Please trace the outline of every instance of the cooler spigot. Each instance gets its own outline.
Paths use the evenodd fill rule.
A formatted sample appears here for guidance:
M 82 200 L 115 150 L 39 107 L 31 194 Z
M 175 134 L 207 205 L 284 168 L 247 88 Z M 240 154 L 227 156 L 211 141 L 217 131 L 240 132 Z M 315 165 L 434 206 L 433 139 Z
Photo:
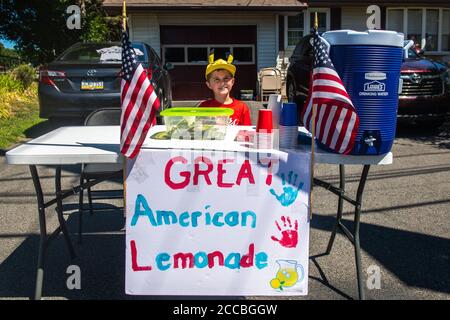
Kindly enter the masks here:
M 373 147 L 374 145 L 374 143 L 377 139 L 371 136 L 367 137 L 365 140 L 364 138 L 364 142 L 370 147 Z

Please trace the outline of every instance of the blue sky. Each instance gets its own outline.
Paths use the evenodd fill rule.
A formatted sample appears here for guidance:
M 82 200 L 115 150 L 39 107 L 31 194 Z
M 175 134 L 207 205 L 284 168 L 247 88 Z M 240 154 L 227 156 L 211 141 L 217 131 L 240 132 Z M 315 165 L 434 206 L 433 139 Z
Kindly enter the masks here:
M 13 48 L 14 44 L 14 42 L 7 40 L 0 39 L 0 41 L 5 47 L 6 48 Z

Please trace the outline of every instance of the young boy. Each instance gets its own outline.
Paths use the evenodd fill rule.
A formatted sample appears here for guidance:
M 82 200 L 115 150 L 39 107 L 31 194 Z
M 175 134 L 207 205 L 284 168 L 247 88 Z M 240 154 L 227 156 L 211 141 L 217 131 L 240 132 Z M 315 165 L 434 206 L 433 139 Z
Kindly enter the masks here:
M 246 104 L 238 100 L 231 98 L 230 95 L 235 80 L 234 76 L 236 68 L 232 63 L 234 57 L 230 54 L 227 61 L 220 59 L 214 61 L 214 55 L 212 52 L 209 58 L 209 65 L 207 66 L 205 74 L 206 78 L 206 84 L 209 89 L 213 91 L 214 99 L 204 101 L 198 106 L 203 107 L 222 107 L 234 109 L 234 113 L 230 117 L 230 124 L 235 125 L 251 125 L 250 114 L 249 108 Z

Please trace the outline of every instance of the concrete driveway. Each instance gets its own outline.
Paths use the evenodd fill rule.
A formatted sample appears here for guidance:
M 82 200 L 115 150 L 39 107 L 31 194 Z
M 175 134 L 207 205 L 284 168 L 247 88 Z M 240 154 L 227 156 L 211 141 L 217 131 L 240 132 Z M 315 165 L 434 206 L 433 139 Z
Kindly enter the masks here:
M 420 128 L 410 123 L 400 123 L 394 148 L 394 165 L 372 167 L 366 187 L 361 222 L 362 263 L 365 280 L 368 276 L 367 271 L 378 267 L 381 272 L 381 289 L 366 289 L 367 299 L 450 299 L 450 121 L 443 128 Z M 79 257 L 71 261 L 61 235 L 49 248 L 44 281 L 44 299 L 134 299 L 124 294 L 124 251 L 123 213 L 115 206 L 121 206 L 121 200 L 105 205 L 113 210 L 96 213 L 92 216 L 85 214 L 85 235 L 83 244 L 74 246 Z M 28 167 L 5 165 L 4 150 L 0 155 L 0 299 L 27 299 L 34 294 L 34 284 L 39 240 L 36 199 Z M 357 299 L 357 292 L 354 257 L 352 246 L 342 235 L 338 234 L 331 254 L 323 255 L 334 223 L 337 197 L 320 188 L 314 190 L 313 218 L 311 223 L 309 296 L 300 299 Z M 76 239 L 77 197 L 73 197 L 64 202 L 69 229 L 73 233 L 72 238 Z M 81 269 L 81 290 L 69 290 L 65 283 L 69 276 L 66 272 L 69 265 L 78 265 Z M 316 177 L 338 183 L 338 167 L 329 165 L 316 166 Z M 347 189 L 355 194 L 361 167 L 347 166 Z M 54 181 L 52 168 L 41 168 L 42 182 L 46 195 L 50 196 Z M 77 182 L 79 167 L 73 166 L 63 171 L 63 182 L 66 187 Z M 45 123 L 31 130 L 30 137 L 36 136 L 55 127 L 55 124 Z M 350 207 L 345 206 L 344 223 L 352 230 L 353 213 Z M 48 231 L 56 229 L 57 223 L 54 211 L 48 210 Z M 250 299 L 261 299 L 265 297 L 250 297 Z

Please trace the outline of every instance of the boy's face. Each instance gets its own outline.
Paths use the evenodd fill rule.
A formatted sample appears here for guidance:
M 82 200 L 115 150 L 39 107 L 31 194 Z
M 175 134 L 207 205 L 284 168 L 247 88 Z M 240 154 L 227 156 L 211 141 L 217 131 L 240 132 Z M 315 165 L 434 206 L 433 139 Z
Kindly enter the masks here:
M 230 94 L 235 81 L 231 74 L 228 71 L 224 70 L 217 70 L 212 72 L 206 84 L 210 90 L 211 89 L 214 93 L 214 95 L 220 95 L 218 96 L 228 95 Z

